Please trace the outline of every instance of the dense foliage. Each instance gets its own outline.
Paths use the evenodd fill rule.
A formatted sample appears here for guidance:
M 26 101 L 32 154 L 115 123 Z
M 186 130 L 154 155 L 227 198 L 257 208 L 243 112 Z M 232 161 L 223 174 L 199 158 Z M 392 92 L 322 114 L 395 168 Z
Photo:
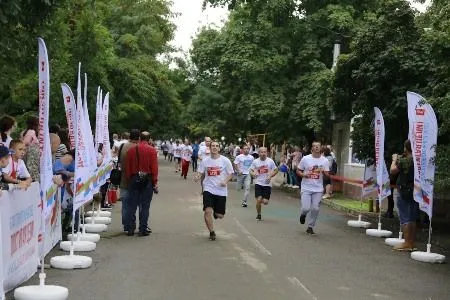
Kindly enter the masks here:
M 195 68 L 196 87 L 192 104 L 196 109 L 203 104 L 211 109 L 214 102 L 215 127 L 203 122 L 201 113 L 190 115 L 190 124 L 203 124 L 205 133 L 226 129 L 233 132 L 268 132 L 271 141 L 278 142 L 288 139 L 299 142 L 316 138 L 330 141 L 332 124 L 336 121 L 347 121 L 356 116 L 353 137 L 353 146 L 360 158 L 373 157 L 373 107 L 378 106 L 383 112 L 387 129 L 386 144 L 386 158 L 392 153 L 402 151 L 402 143 L 407 136 L 408 128 L 406 105 L 406 91 L 418 92 L 428 99 L 436 110 L 440 124 L 438 155 L 438 167 L 441 171 L 437 181 L 440 187 L 450 186 L 449 177 L 441 173 L 450 165 L 449 139 L 450 83 L 450 2 L 435 0 L 426 13 L 420 14 L 411 8 L 407 0 L 323 0 L 208 0 L 205 4 L 227 6 L 230 11 L 229 21 L 219 30 L 204 28 L 193 43 L 191 55 Z M 337 67 L 332 71 L 333 45 L 336 40 L 340 41 L 343 49 Z
M 131 127 L 148 128 L 159 137 L 222 135 L 234 140 L 250 133 L 268 133 L 270 142 L 290 141 L 302 144 L 316 137 L 331 142 L 332 122 L 347 121 L 356 116 L 353 145 L 360 158 L 373 156 L 372 122 L 374 105 L 383 111 L 387 127 L 386 156 L 401 150 L 401 145 L 407 134 L 406 90 L 418 92 L 431 102 L 438 116 L 440 129 L 438 150 L 439 186 L 450 187 L 450 178 L 443 174 L 450 164 L 450 1 L 434 0 L 426 13 L 415 12 L 405 0 L 205 0 L 204 5 L 226 6 L 230 17 L 221 29 L 204 27 L 194 40 L 189 59 L 175 59 L 175 70 L 156 58 L 173 50 L 168 45 L 174 34 L 169 0 L 5 0 L 0 3 L 0 41 L 3 47 L 0 53 L 0 111 L 21 117 L 37 111 L 36 37 L 41 36 L 46 40 L 51 61 L 51 117 L 54 122 L 65 123 L 59 82 L 68 82 L 74 89 L 77 63 L 82 61 L 83 71 L 89 74 L 89 97 L 92 114 L 97 84 L 111 92 L 111 131 L 122 131 Z M 332 70 L 334 42 L 338 40 L 342 44 L 342 54 L 336 67 Z
M 42 36 L 46 42 L 49 53 L 51 71 L 51 122 L 65 124 L 60 83 L 66 82 L 75 90 L 77 85 L 75 80 L 78 62 L 82 62 L 82 71 L 88 74 L 90 111 L 92 121 L 98 84 L 111 93 L 111 132 L 127 130 L 132 127 L 147 128 L 155 135 L 173 134 L 177 131 L 181 106 L 180 97 L 174 83 L 171 79 L 172 73 L 167 64 L 163 64 L 156 59 L 158 55 L 170 51 L 168 43 L 173 37 L 175 26 L 169 21 L 172 15 L 169 1 L 163 0 L 79 0 L 75 1 L 63 0 L 53 1 L 49 0 L 19 1 L 3 1 L 0 5 L 0 41 L 3 47 L 0 56 L 0 83 L 1 111 L 18 117 L 19 121 L 24 121 L 21 116 L 37 112 L 37 37 Z

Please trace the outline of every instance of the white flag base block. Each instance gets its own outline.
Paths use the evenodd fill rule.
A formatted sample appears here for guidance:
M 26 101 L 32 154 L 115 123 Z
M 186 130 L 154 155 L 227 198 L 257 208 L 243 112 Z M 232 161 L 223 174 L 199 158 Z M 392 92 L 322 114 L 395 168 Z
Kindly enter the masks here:
M 376 237 L 390 237 L 392 234 L 392 232 L 387 230 L 382 230 L 381 227 L 381 223 L 378 223 L 378 228 L 376 229 L 366 229 L 366 235 Z
M 63 256 L 58 256 L 51 258 L 50 263 L 53 268 L 70 270 L 73 269 L 82 269 L 89 268 L 92 264 L 92 259 L 91 257 L 76 255 L 65 255 Z
M 40 285 L 36 285 L 20 287 L 14 290 L 14 298 L 18 300 L 26 300 L 30 299 L 35 300 L 64 300 L 68 298 L 68 289 L 64 287 L 52 285 L 45 285 L 45 281 L 46 275 L 45 273 L 40 273 L 39 276 L 40 281 Z
M 85 252 L 94 251 L 96 248 L 96 243 L 88 241 L 85 241 L 77 240 L 75 241 L 66 241 L 60 242 L 60 249 L 64 251 L 68 252 L 71 250 L 72 244 L 73 242 L 73 250 L 76 252 Z
M 444 263 L 446 258 L 445 256 L 440 254 L 434 253 L 431 252 L 431 244 L 427 244 L 427 250 L 426 252 L 420 251 L 415 251 L 411 253 L 411 258 L 414 260 L 427 263 Z
M 356 228 L 366 228 L 370 227 L 371 223 L 370 222 L 362 221 L 361 216 L 360 214 L 358 217 L 358 220 L 349 220 L 347 223 L 348 226 Z
M 103 217 L 111 217 L 111 215 L 112 215 L 110 211 L 89 211 L 84 214 L 88 217 L 94 216 L 98 217 L 96 216 Z
M 395 247 L 403 244 L 405 241 L 404 239 L 396 238 L 386 238 L 385 240 L 385 244 L 390 246 Z
M 67 299 L 69 294 L 68 289 L 63 287 L 52 285 L 44 285 L 42 286 L 38 285 L 33 286 L 26 286 L 18 288 L 14 292 L 14 298 L 17 300 L 63 300 Z
M 82 233 L 79 232 L 73 235 L 68 233 L 67 238 L 69 241 L 87 241 L 95 243 L 99 242 L 100 238 L 100 235 L 95 233 Z
M 92 221 L 93 220 L 95 224 L 103 224 L 107 225 L 111 224 L 111 218 L 109 217 L 99 217 L 95 216 L 93 217 L 89 217 L 85 218 L 85 222 L 87 223 L 91 223 Z
M 105 224 L 93 224 L 89 223 L 91 224 L 82 224 L 81 226 L 86 232 L 91 233 L 99 233 L 104 232 L 108 230 L 108 226 Z
M 385 239 L 385 244 L 390 246 L 395 247 L 403 244 L 406 241 L 403 238 L 403 234 L 400 230 L 399 235 L 399 237 L 397 238 L 389 238 Z

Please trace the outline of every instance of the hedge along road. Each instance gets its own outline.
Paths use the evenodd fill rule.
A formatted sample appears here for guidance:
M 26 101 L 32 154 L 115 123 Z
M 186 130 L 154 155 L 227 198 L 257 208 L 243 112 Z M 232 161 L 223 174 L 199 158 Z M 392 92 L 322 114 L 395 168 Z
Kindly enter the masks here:
M 218 240 L 212 242 L 208 240 L 208 233 L 204 228 L 199 184 L 192 181 L 192 171 L 185 182 L 170 164 L 160 159 L 160 194 L 154 197 L 150 217 L 153 234 L 148 237 L 127 237 L 121 232 L 120 201 L 113 210 L 113 223 L 98 244 L 96 251 L 88 254 L 95 261 L 90 269 L 73 271 L 47 270 L 47 284 L 60 284 L 70 289 L 69 299 L 184 299 L 188 300 L 215 299 L 383 299 L 448 299 L 450 295 L 450 265 L 430 265 L 410 260 L 409 254 L 393 252 L 381 239 L 366 236 L 364 230 L 346 227 L 347 217 L 338 212 L 322 205 L 315 236 L 305 234 L 306 227 L 298 222 L 299 201 L 278 189 L 273 191 L 269 206 L 263 208 L 263 221 L 257 223 L 253 199 L 247 208 L 240 208 L 242 193 L 235 191 L 235 183 L 230 183 L 225 220 L 214 222 Z M 60 254 L 59 250 L 54 250 L 47 258 Z M 35 277 L 26 284 L 36 284 L 39 280 Z M 6 299 L 13 299 L 10 293 Z

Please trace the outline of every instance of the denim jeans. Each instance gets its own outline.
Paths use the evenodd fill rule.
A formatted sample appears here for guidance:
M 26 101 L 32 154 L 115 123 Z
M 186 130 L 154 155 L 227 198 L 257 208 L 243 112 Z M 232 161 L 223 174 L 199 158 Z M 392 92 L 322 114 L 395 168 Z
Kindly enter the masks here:
M 128 232 L 128 228 L 127 224 L 128 224 L 127 220 L 127 216 L 129 208 L 129 190 L 124 188 L 120 188 L 120 197 L 122 204 L 122 225 L 124 226 L 124 230 Z M 134 219 L 133 225 L 134 224 L 136 223 Z
M 248 174 L 237 175 L 237 190 L 240 190 L 242 187 L 244 190 L 244 202 L 247 202 L 249 197 L 251 181 L 251 176 Z
M 405 225 L 409 223 L 415 223 L 419 214 L 419 206 L 417 202 L 416 202 L 412 199 L 403 199 L 400 194 L 401 193 L 397 193 L 397 206 L 399 215 L 400 223 L 401 225 Z
M 136 223 L 136 211 L 139 206 L 139 232 L 145 232 L 148 226 L 148 223 L 150 206 L 153 194 L 153 189 L 151 179 L 145 187 L 141 187 L 137 180 L 137 176 L 132 176 L 129 184 L 128 195 L 128 205 L 126 210 L 127 214 L 126 223 L 126 229 L 131 230 L 135 229 Z

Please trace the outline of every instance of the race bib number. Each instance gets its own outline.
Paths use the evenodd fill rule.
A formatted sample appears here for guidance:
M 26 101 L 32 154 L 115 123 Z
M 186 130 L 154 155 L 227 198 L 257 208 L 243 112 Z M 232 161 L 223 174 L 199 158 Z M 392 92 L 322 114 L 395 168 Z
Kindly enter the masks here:
M 259 174 L 267 174 L 269 171 L 268 166 L 261 166 L 258 171 Z
M 208 166 L 207 171 L 208 176 L 220 176 L 221 172 L 220 167 L 209 167 Z
M 245 160 L 243 163 L 244 166 L 246 167 L 250 167 L 252 163 L 252 160 Z
M 320 172 L 319 174 L 315 173 L 311 173 L 310 176 L 311 179 L 320 179 Z

